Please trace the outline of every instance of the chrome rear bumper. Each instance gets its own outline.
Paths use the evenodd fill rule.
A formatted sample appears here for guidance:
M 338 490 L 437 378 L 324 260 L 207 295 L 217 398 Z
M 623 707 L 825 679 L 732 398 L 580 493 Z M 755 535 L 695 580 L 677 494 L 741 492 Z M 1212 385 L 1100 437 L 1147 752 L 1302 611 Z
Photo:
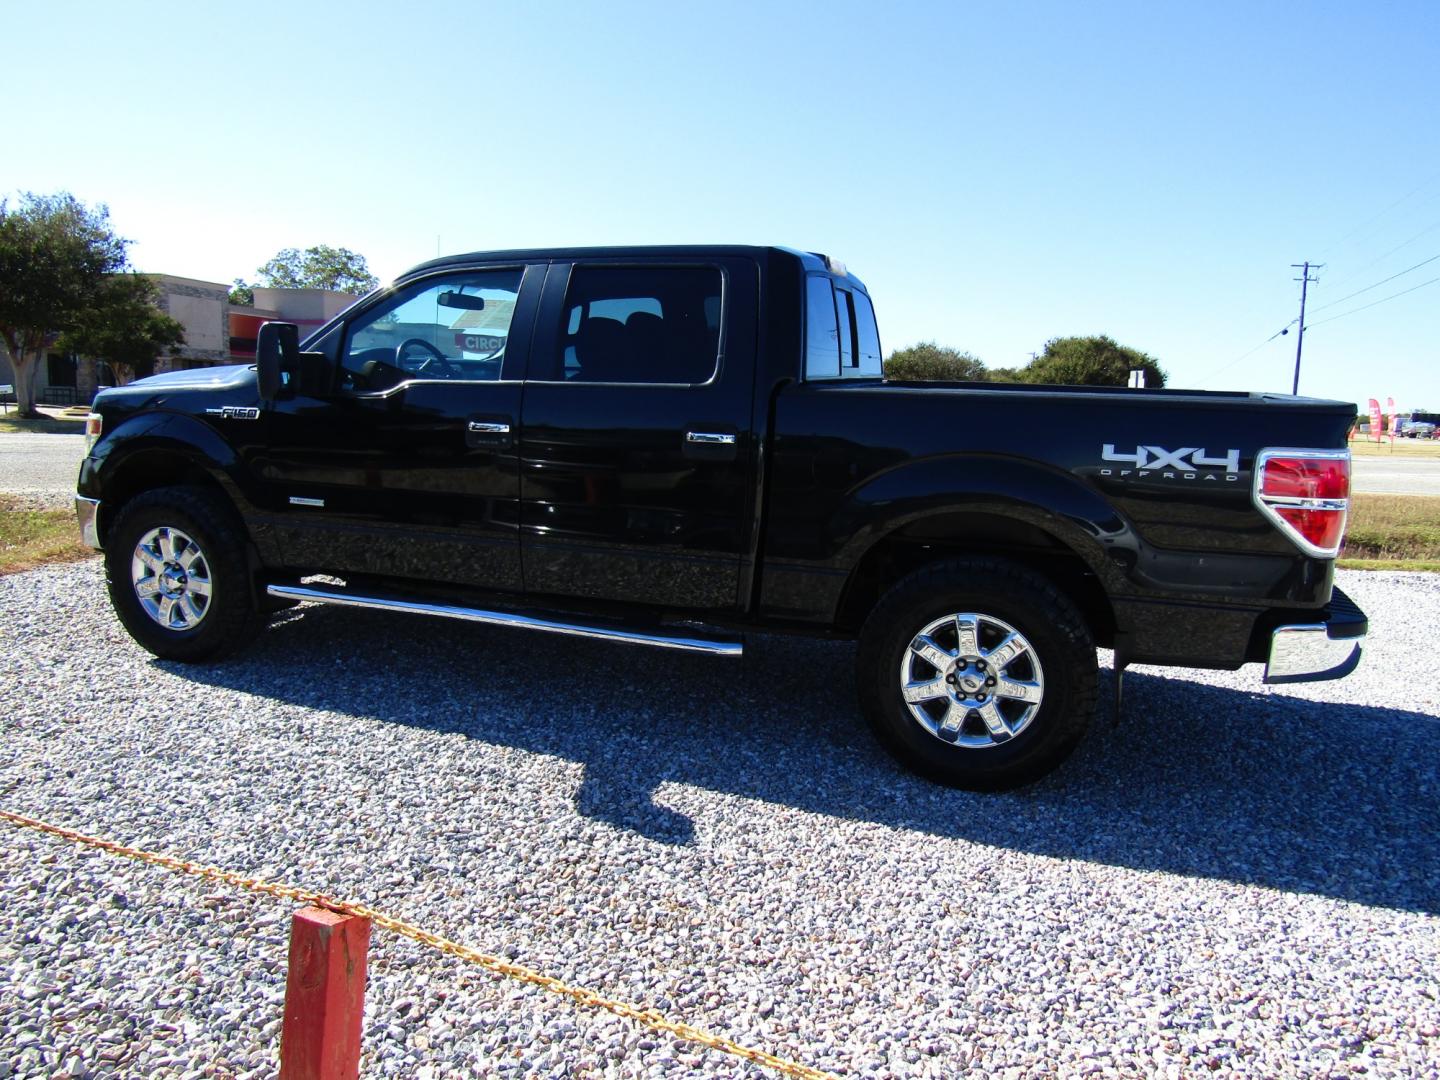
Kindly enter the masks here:
M 86 545 L 97 550 L 101 550 L 101 545 L 98 533 L 98 513 L 101 501 L 80 496 L 75 496 L 75 506 L 81 539 Z
M 1282 626 L 1273 631 L 1264 682 L 1270 684 L 1332 680 L 1344 677 L 1357 667 L 1362 655 L 1362 646 L 1368 631 L 1368 621 L 1362 610 L 1340 590 L 1335 588 L 1325 621 L 1321 622 Z

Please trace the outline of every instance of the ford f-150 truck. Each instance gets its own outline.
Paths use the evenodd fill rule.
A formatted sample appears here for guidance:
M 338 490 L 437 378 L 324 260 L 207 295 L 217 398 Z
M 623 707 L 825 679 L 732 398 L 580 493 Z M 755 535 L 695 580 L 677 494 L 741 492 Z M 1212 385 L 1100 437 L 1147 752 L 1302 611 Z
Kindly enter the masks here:
M 263 326 L 255 365 L 163 374 L 96 397 L 76 500 L 83 537 L 105 553 L 110 598 L 127 631 L 154 655 L 181 661 L 211 661 L 243 645 L 278 607 L 304 601 L 412 612 L 729 656 L 740 654 L 746 632 L 790 632 L 858 639 L 855 671 L 862 711 L 885 745 L 907 765 L 943 782 L 978 789 L 1010 788 L 1046 774 L 1072 750 L 1096 708 L 1098 647 L 1113 649 L 1116 686 L 1127 663 L 1225 669 L 1263 661 L 1268 682 L 1342 677 L 1357 664 L 1367 619 L 1331 582 L 1348 509 L 1350 404 L 1258 394 L 987 384 L 885 383 L 873 304 L 863 283 L 831 258 L 780 248 L 700 246 L 502 251 L 431 260 L 356 304 L 301 343 L 293 324 Z

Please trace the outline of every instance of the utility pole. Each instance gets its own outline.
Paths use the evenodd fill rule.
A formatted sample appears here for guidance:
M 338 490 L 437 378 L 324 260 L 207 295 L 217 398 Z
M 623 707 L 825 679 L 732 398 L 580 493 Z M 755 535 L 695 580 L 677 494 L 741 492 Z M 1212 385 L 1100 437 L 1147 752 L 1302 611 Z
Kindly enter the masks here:
M 1302 277 L 1296 280 L 1302 282 L 1302 291 L 1299 321 L 1299 329 L 1297 337 L 1297 348 L 1292 389 L 1292 395 L 1298 395 L 1298 386 L 1305 325 L 1305 308 L 1308 284 L 1312 282 L 1318 282 L 1318 277 L 1310 277 L 1312 265 L 1307 261 L 1302 264 L 1291 264 L 1293 268 L 1302 268 Z M 1317 270 L 1323 268 L 1324 264 L 1316 264 L 1313 268 Z

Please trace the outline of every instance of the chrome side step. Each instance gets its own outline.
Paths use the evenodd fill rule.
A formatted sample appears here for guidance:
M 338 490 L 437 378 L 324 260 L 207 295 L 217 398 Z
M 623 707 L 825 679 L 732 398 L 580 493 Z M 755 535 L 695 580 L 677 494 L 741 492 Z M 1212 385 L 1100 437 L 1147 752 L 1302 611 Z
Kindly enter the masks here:
M 270 584 L 266 590 L 268 595 L 284 599 L 445 617 L 494 625 L 537 630 L 567 635 L 714 655 L 739 657 L 743 652 L 743 642 L 737 638 L 728 638 L 696 630 L 659 628 L 644 631 L 615 626 L 564 622 L 535 615 L 487 610 L 377 595 L 362 595 L 341 589 L 301 585 Z

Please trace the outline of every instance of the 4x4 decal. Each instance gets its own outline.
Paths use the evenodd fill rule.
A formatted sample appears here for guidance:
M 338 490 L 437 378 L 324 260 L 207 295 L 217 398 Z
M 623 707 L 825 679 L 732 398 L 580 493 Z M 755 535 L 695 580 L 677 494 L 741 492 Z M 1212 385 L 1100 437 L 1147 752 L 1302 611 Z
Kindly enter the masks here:
M 1115 444 L 1103 444 L 1101 456 L 1104 461 L 1129 464 L 1129 469 L 1100 468 L 1100 475 L 1143 478 L 1155 475 L 1165 479 L 1206 480 L 1235 482 L 1239 477 L 1240 453 L 1238 449 L 1227 449 L 1222 456 L 1209 455 L 1205 448 L 1187 447 L 1171 450 L 1158 446 L 1138 445 L 1133 452 L 1117 451 Z M 1212 471 L 1223 467 L 1224 473 Z

